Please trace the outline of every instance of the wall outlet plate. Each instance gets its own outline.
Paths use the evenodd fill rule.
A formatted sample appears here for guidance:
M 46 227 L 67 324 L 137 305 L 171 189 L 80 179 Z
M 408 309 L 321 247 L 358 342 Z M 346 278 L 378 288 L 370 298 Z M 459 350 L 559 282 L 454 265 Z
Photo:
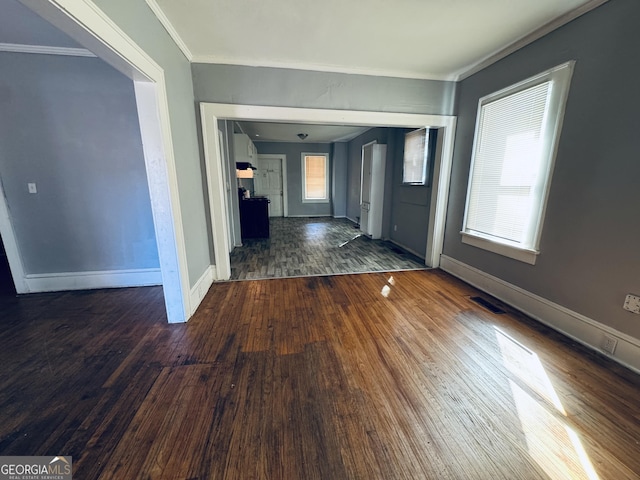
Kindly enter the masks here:
M 640 314 L 640 296 L 629 294 L 626 297 L 623 307 L 624 309 L 632 312 L 633 313 Z
M 602 340 L 601 345 L 601 349 L 605 352 L 611 355 L 615 354 L 615 350 L 617 345 L 617 339 L 611 336 L 604 334 Z

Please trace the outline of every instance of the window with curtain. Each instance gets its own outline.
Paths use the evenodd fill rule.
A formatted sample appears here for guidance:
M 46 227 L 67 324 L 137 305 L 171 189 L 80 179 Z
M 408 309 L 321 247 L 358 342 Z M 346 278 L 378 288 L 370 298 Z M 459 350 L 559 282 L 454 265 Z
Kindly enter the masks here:
M 317 154 L 303 153 L 302 159 L 303 202 L 316 202 L 321 203 L 329 201 L 328 180 L 328 154 Z
M 532 264 L 537 257 L 543 218 L 568 89 L 574 62 L 569 62 L 499 92 L 480 99 L 479 104 L 463 228 L 463 242 Z
M 422 128 L 405 134 L 405 140 L 403 162 L 403 184 L 410 185 L 425 185 L 427 181 L 428 163 L 429 153 L 428 149 L 429 145 L 429 130 Z

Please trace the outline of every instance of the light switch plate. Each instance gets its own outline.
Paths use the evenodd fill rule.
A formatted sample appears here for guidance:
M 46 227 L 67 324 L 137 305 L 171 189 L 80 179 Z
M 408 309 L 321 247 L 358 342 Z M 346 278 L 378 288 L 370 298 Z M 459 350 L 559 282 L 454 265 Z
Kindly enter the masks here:
M 28 183 L 28 189 L 29 193 L 33 194 L 37 193 L 37 188 L 36 183 Z
M 623 307 L 624 309 L 632 312 L 633 313 L 640 314 L 640 296 L 629 294 L 626 297 Z

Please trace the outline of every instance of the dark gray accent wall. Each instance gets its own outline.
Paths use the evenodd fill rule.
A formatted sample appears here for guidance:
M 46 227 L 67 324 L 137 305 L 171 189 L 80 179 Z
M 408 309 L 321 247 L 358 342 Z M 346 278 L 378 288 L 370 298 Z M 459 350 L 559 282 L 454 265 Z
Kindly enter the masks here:
M 282 154 L 286 155 L 287 170 L 287 182 L 288 216 L 325 216 L 332 215 L 331 202 L 323 203 L 304 203 L 302 200 L 302 153 L 325 153 L 329 154 L 329 172 L 332 172 L 331 144 L 311 143 L 262 142 L 254 142 L 259 155 L 260 154 Z M 330 183 L 328 191 L 332 192 L 332 186 Z
M 455 83 L 451 82 L 367 76 L 276 68 L 192 63 L 194 91 L 197 101 L 233 104 L 355 110 L 452 115 L 454 110 Z
M 393 179 L 391 215 L 391 224 L 389 230 L 389 238 L 395 242 L 423 258 L 426 254 L 427 235 L 428 231 L 432 189 L 431 186 L 434 164 L 433 160 L 429 164 L 428 181 L 427 185 L 403 185 L 404 140 L 405 134 L 413 129 L 395 129 L 393 133 L 395 141 L 395 147 L 393 155 Z M 435 135 L 431 137 L 430 149 L 435 149 Z
M 159 264 L 143 153 L 132 81 L 98 59 L 90 58 L 0 53 L 0 174 L 26 274 L 32 274 L 158 268 Z M 37 194 L 30 194 L 26 187 L 29 182 L 37 183 Z
M 199 154 L 196 126 L 196 116 L 190 63 L 171 38 L 144 0 L 94 0 L 97 6 L 121 29 L 131 38 L 163 69 L 166 86 L 179 193 L 190 285 L 193 286 L 209 266 L 214 263 L 211 253 L 207 228 L 206 198 L 202 189 L 203 163 Z
M 640 162 L 640 136 L 638 130 L 640 57 L 636 49 L 640 42 L 640 31 L 637 20 L 640 16 L 640 3 L 635 0 L 612 0 L 462 82 L 459 91 L 458 126 L 455 147 L 444 251 L 447 255 L 636 338 L 640 338 L 640 322 L 638 316 L 621 309 L 626 293 L 640 293 L 640 225 L 638 221 Z M 576 60 L 542 234 L 539 257 L 535 267 L 463 244 L 460 239 L 478 98 L 569 60 Z

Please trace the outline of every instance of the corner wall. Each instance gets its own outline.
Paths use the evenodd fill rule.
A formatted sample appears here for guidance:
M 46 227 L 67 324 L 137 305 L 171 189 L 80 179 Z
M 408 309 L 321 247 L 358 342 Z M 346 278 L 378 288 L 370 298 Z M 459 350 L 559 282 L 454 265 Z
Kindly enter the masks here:
M 209 239 L 207 213 L 205 209 L 206 199 L 203 188 L 203 172 L 199 154 L 196 124 L 196 112 L 190 63 L 184 56 L 144 0 L 92 0 L 96 5 L 121 29 L 132 39 L 163 69 L 165 78 L 180 202 L 181 209 L 190 286 L 193 287 L 207 275 L 213 261 Z
M 640 176 L 640 137 L 637 132 L 640 97 L 637 83 L 640 67 L 636 48 L 640 41 L 637 20 L 640 16 L 640 3 L 634 0 L 612 0 L 460 83 L 458 121 L 445 239 L 444 255 L 465 266 L 485 273 L 519 289 L 590 320 L 604 332 L 616 333 L 640 346 L 640 317 L 622 309 L 626 293 L 640 294 L 640 254 L 640 224 L 637 220 L 640 191 L 637 180 Z M 576 60 L 540 244 L 541 253 L 535 267 L 463 244 L 460 240 L 478 99 L 568 60 Z M 599 349 L 599 338 L 585 336 L 582 340 Z
M 28 285 L 30 291 L 161 283 L 158 255 L 133 85 L 132 81 L 99 59 L 12 53 L 0 53 L 0 60 L 0 106 L 0 173 Z M 26 183 L 36 183 L 37 193 L 29 193 Z

